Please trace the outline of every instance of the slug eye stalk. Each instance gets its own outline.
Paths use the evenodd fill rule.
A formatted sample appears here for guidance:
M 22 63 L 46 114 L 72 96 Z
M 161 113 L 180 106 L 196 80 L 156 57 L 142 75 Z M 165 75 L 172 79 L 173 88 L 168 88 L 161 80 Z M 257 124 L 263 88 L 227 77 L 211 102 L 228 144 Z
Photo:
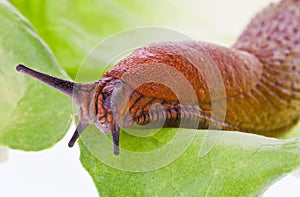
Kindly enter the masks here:
M 58 90 L 72 98 L 73 96 L 73 90 L 75 83 L 70 81 L 68 81 L 51 76 L 37 71 L 31 69 L 21 64 L 19 64 L 16 68 L 17 71 L 21 73 L 23 73 L 36 79 Z
M 19 64 L 16 68 L 17 71 L 23 73 L 36 79 L 58 90 L 71 98 L 80 108 L 78 118 L 79 122 L 75 131 L 73 135 L 68 144 L 69 147 L 73 147 L 78 138 L 81 133 L 88 125 L 93 124 L 97 126 L 102 131 L 103 127 L 99 122 L 96 117 L 97 117 L 95 106 L 96 101 L 94 96 L 95 90 L 98 85 L 98 82 L 92 83 L 84 83 L 86 84 L 77 83 L 57 78 L 34 70 L 27 67 L 21 64 Z M 119 127 L 114 124 L 108 126 L 113 137 L 114 149 L 114 154 L 117 155 L 119 154 Z

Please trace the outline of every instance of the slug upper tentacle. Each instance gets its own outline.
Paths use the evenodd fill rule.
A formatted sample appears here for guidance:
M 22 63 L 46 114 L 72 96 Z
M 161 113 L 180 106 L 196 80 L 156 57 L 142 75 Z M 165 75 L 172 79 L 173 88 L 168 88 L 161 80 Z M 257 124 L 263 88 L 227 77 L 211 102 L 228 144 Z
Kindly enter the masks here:
M 27 74 L 61 91 L 72 98 L 79 106 L 79 124 L 68 146 L 73 146 L 82 131 L 89 125 L 95 125 L 103 132 L 112 134 L 115 154 L 119 154 L 119 144 L 120 128 L 130 127 L 138 124 L 151 127 L 175 127 L 234 130 L 259 134 L 267 136 L 276 136 L 286 131 L 298 122 L 300 111 L 300 0 L 283 0 L 277 4 L 273 4 L 254 17 L 248 26 L 233 46 L 229 48 L 202 42 L 173 42 L 155 43 L 138 49 L 121 61 L 110 70 L 98 82 L 83 84 L 75 83 L 56 78 L 30 69 L 22 65 L 17 66 L 17 71 Z M 214 74 L 214 68 L 219 72 L 220 76 Z M 209 79 L 211 84 L 206 84 Z M 225 92 L 221 90 L 225 86 Z M 225 114 L 225 119 L 221 117 Z

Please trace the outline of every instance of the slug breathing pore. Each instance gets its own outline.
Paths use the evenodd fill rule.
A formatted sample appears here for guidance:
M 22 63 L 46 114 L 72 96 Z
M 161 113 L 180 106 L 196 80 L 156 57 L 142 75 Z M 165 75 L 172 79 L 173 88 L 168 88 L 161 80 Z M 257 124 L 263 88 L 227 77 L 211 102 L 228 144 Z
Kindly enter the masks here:
M 269 136 L 277 136 L 287 131 L 298 122 L 300 111 L 300 0 L 283 0 L 276 4 L 272 4 L 253 19 L 234 45 L 230 48 L 223 47 L 213 44 L 195 41 L 154 43 L 138 49 L 121 61 L 110 70 L 98 81 L 90 83 L 79 83 L 68 81 L 47 75 L 31 69 L 21 64 L 16 67 L 17 71 L 37 79 L 69 96 L 79 107 L 78 119 L 79 123 L 69 143 L 70 148 L 74 145 L 80 134 L 88 125 L 95 125 L 101 132 L 112 134 L 115 155 L 119 154 L 119 144 L 120 128 L 130 127 L 137 124 L 142 125 L 153 123 L 153 127 L 159 127 L 155 123 L 164 120 L 163 127 L 178 127 L 206 129 L 211 128 L 246 132 Z M 211 68 L 210 62 L 200 61 L 208 56 L 216 65 L 224 82 L 226 95 L 218 95 L 216 99 L 211 97 L 204 77 L 198 72 L 197 67 L 203 70 Z M 164 64 L 180 73 L 191 86 L 197 97 L 193 98 L 183 84 L 178 82 L 174 76 L 169 77 L 170 73 L 163 69 L 157 71 L 159 64 Z M 177 95 L 164 85 L 152 82 L 140 83 L 143 78 L 167 80 L 173 80 L 182 96 L 180 103 Z M 225 112 L 226 116 L 224 120 L 213 118 L 212 113 L 217 114 Z M 221 107 L 225 101 L 226 109 L 220 107 L 213 112 L 210 104 L 214 103 Z M 216 83 L 214 89 L 218 93 L 218 84 Z M 190 59 L 196 56 L 196 62 Z M 129 102 L 125 102 L 123 98 L 127 98 Z M 147 75 L 143 75 L 144 71 L 147 71 Z M 184 120 L 184 124 L 180 123 Z

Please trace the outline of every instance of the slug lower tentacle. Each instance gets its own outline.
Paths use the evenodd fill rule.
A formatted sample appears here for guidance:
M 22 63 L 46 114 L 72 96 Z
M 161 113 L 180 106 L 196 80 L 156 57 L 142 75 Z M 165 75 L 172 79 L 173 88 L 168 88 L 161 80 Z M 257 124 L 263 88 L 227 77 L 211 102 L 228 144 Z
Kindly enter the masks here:
M 267 136 L 277 136 L 286 131 L 298 122 L 300 110 L 300 0 L 283 0 L 279 3 L 271 5 L 260 13 L 254 18 L 235 44 L 230 48 L 202 42 L 173 42 L 155 43 L 138 49 L 121 61 L 104 75 L 102 79 L 94 83 L 82 84 L 65 81 L 40 73 L 19 65 L 16 69 L 40 80 L 70 96 L 80 106 L 78 126 L 69 144 L 72 147 L 80 133 L 88 124 L 94 124 L 103 132 L 112 134 L 115 154 L 119 154 L 119 142 L 120 128 L 129 127 L 139 124 L 147 128 L 160 127 L 182 127 L 189 128 L 234 130 L 259 134 Z

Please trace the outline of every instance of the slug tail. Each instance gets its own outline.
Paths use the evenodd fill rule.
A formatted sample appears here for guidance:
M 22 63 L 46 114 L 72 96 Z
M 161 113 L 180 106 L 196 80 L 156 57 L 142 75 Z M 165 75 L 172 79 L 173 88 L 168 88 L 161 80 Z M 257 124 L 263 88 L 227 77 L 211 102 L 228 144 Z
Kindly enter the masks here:
M 284 63 L 290 63 L 291 58 L 299 58 L 300 54 L 300 0 L 284 0 L 276 4 L 272 4 L 256 16 L 252 20 L 248 26 L 239 38 L 233 48 L 241 50 L 246 51 L 254 55 L 261 60 L 262 63 L 267 62 L 269 66 L 279 62 L 280 61 Z
M 300 65 L 300 0 L 283 0 L 276 4 L 272 4 L 254 17 L 232 48 L 239 51 L 249 53 L 257 58 L 262 65 L 262 73 L 260 79 L 248 94 L 257 101 L 260 105 L 259 109 L 265 109 L 257 114 L 263 124 L 271 126 L 265 126 L 264 130 L 272 130 L 272 134 L 276 132 L 280 133 L 289 129 L 299 120 L 299 115 L 300 109 L 299 105 L 300 99 L 300 77 L 299 73 Z M 273 122 L 273 125 L 269 124 Z

